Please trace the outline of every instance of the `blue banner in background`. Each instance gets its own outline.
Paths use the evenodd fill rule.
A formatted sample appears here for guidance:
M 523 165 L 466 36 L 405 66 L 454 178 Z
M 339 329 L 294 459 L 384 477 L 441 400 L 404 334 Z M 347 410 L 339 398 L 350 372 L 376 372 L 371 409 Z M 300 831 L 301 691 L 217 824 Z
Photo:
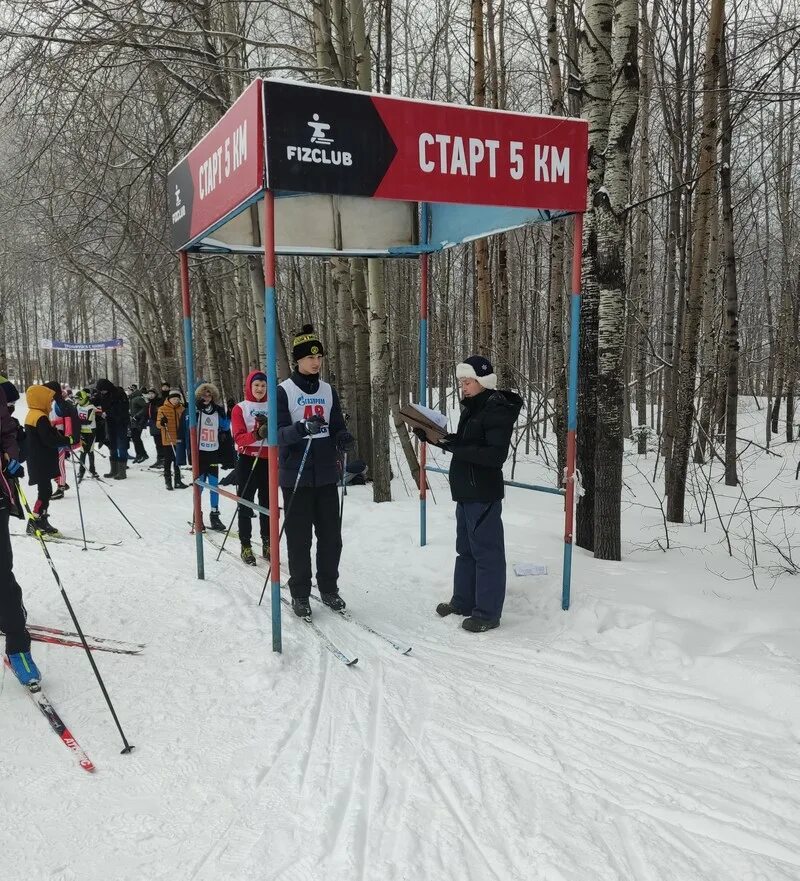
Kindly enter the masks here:
M 84 351 L 94 351 L 114 349 L 119 349 L 123 347 L 123 338 L 119 338 L 110 340 L 95 342 L 78 342 L 74 343 L 56 340 L 40 339 L 40 348 L 44 349 L 53 350 Z

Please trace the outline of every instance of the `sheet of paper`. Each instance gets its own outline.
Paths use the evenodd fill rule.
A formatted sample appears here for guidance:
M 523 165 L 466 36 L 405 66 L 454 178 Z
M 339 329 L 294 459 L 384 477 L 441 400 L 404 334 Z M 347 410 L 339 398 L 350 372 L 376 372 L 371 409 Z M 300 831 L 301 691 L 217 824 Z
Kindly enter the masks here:
M 514 563 L 514 571 L 517 576 L 533 576 L 546 575 L 548 570 L 546 565 L 528 562 Z
M 447 417 L 438 411 L 432 409 L 412 402 L 410 406 L 431 421 L 440 427 L 443 432 L 447 433 Z

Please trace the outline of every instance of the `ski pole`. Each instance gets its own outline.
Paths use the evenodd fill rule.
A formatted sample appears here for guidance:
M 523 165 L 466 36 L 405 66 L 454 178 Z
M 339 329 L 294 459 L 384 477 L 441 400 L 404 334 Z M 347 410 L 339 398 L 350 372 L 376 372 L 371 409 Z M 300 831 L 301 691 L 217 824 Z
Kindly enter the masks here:
M 19 480 L 15 480 L 16 488 L 25 509 L 27 518 L 34 526 L 35 532 L 68 611 L 99 685 L 124 744 L 122 754 L 130 753 L 134 748 L 127 740 L 103 680 L 62 582 L 57 571 L 42 534 L 32 513 L 30 507 Z
M 342 494 L 340 502 L 339 523 L 340 533 L 342 528 L 344 503 L 346 492 L 346 485 L 347 463 L 348 456 L 347 451 L 344 451 L 342 479 Z
M 101 486 L 106 482 L 98 479 L 96 482 L 100 487 L 101 490 L 116 509 L 136 534 L 139 539 L 142 539 L 142 536 L 113 499 L 111 495 Z
M 304 468 L 313 437 L 309 435 L 299 468 L 297 477 L 294 484 L 292 494 L 286 506 L 284 513 L 284 520 L 279 535 L 279 543 L 284 533 L 288 519 Z M 258 605 L 261 605 L 270 576 L 269 571 L 265 579 Z
M 244 497 L 251 480 L 254 473 L 257 462 L 260 457 L 260 453 L 263 448 L 264 443 L 266 439 L 266 435 L 261 440 L 257 454 L 253 459 L 253 463 L 244 485 L 239 495 Z M 219 561 L 232 528 L 233 524 L 237 517 L 239 510 L 239 506 L 237 505 L 223 539 L 222 545 L 219 550 L 216 560 Z
M 77 469 L 74 452 L 70 456 L 72 462 L 79 512 L 82 535 L 84 545 L 82 549 L 83 551 L 87 551 L 87 544 L 85 532 L 85 527 L 81 501 Z

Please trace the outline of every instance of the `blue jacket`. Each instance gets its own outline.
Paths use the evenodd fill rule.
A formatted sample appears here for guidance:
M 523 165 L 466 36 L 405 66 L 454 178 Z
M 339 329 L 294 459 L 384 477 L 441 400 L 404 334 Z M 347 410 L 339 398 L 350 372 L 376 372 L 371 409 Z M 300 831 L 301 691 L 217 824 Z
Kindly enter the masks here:
M 347 431 L 338 396 L 334 388 L 329 424 L 329 436 L 313 439 L 298 486 L 317 487 L 338 483 L 340 478 L 339 457 L 337 442 L 341 435 Z M 302 423 L 292 423 L 286 391 L 280 385 L 277 390 L 278 434 L 278 443 L 280 447 L 279 468 L 279 486 L 290 488 L 294 487 L 307 442 L 307 437 Z M 312 395 L 319 390 L 319 377 L 307 376 L 295 371 L 290 378 L 306 393 Z

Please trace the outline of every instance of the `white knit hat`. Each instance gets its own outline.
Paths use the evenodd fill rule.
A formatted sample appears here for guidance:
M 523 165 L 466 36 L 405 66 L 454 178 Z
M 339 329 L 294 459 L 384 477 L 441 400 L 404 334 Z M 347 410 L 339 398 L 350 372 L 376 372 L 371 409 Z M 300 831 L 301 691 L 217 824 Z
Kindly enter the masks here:
M 469 378 L 474 379 L 483 387 L 490 390 L 496 389 L 497 385 L 497 376 L 490 361 L 482 356 L 474 354 L 461 363 L 456 366 L 456 376 L 458 379 Z

